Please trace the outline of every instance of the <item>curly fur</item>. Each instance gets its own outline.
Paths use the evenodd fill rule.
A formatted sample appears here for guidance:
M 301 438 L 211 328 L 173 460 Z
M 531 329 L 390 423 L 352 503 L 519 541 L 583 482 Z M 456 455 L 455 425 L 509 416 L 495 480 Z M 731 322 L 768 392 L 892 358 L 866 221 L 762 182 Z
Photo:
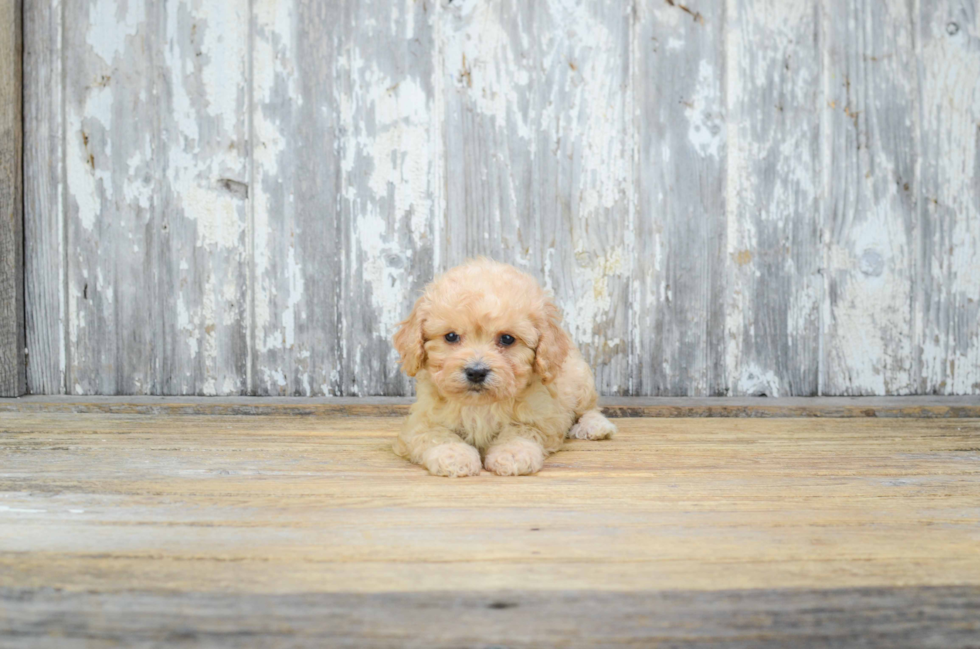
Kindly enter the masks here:
M 558 450 L 567 436 L 585 439 L 604 439 L 615 433 L 615 426 L 599 412 L 593 374 L 561 324 L 561 313 L 534 278 L 508 265 L 481 258 L 450 270 L 428 285 L 407 319 L 401 323 L 394 339 L 404 373 L 417 379 L 417 398 L 393 448 L 401 456 L 428 469 L 432 474 L 455 477 L 477 475 L 483 467 L 499 475 L 521 475 L 539 472 L 547 455 Z M 476 388 L 466 378 L 465 369 L 477 362 L 490 370 L 485 383 Z M 515 342 L 507 347 L 500 342 L 503 334 L 514 336 Z M 445 336 L 451 332 L 460 336 L 457 342 L 447 342 Z

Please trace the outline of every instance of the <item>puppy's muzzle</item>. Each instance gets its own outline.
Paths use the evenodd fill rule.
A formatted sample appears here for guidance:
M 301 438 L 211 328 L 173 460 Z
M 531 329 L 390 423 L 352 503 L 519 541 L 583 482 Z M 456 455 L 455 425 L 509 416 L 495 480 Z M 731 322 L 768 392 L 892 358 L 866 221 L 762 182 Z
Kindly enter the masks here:
M 485 381 L 491 370 L 488 366 L 482 363 L 479 363 L 467 366 L 464 370 L 465 375 L 469 383 L 473 385 L 482 385 Z

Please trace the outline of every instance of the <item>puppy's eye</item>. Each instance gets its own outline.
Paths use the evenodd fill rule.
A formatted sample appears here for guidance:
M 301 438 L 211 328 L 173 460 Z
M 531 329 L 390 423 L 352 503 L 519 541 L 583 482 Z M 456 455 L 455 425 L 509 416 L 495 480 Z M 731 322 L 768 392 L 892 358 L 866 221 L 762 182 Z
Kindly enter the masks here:
M 456 343 L 460 340 L 459 335 L 454 332 L 450 332 L 443 337 L 449 343 Z
M 512 345 L 516 340 L 512 335 L 508 334 L 502 334 L 499 338 L 499 345 L 506 347 Z

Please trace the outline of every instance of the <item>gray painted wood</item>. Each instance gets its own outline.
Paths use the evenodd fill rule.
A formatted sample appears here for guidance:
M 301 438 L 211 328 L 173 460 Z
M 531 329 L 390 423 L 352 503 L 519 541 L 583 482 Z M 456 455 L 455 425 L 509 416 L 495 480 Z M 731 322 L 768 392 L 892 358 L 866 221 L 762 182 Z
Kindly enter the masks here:
M 0 68 L 0 397 L 19 396 L 25 392 L 26 370 L 25 359 L 23 245 L 23 173 L 22 66 L 22 6 L 20 0 L 0 0 L 0 58 L 4 63 Z
M 30 354 L 27 377 L 27 390 L 34 394 L 63 394 L 65 390 L 65 372 L 67 361 L 65 256 L 64 169 L 62 54 L 62 5 L 60 1 L 47 2 L 27 2 L 24 8 L 24 160 L 25 170 L 24 223 L 26 315 L 26 341 Z
M 815 2 L 762 2 L 755 0 L 734 0 L 727 3 L 726 76 L 728 151 L 726 174 L 727 250 L 720 260 L 728 280 L 726 295 L 718 296 L 725 309 L 727 391 L 734 395 L 813 395 L 818 393 L 821 279 L 822 261 L 818 199 L 822 189 L 820 172 L 821 70 L 818 39 L 820 10 Z
M 258 1 L 253 2 L 252 125 L 253 151 L 251 219 L 251 392 L 261 395 L 343 394 L 343 351 L 340 306 L 343 299 L 344 231 L 341 213 L 344 143 L 341 100 L 346 86 L 344 10 L 340 3 Z
M 78 2 L 65 4 L 65 81 L 65 145 L 67 232 L 68 393 L 201 394 L 246 393 L 246 197 L 248 162 L 248 1 L 228 3 L 187 4 Z
M 692 12 L 677 3 L 637 3 L 634 75 L 638 148 L 635 183 L 638 200 L 632 299 L 634 306 L 632 330 L 633 343 L 633 393 L 691 396 L 727 394 L 725 312 L 729 301 L 725 259 L 727 234 L 725 176 L 727 153 L 725 90 L 725 3 L 705 3 Z
M 599 592 L 594 591 L 524 592 L 507 591 L 361 594 L 353 593 L 269 594 L 133 592 L 75 592 L 47 589 L 0 589 L 0 602 L 7 614 L 0 621 L 0 633 L 8 647 L 142 647 L 176 646 L 239 647 L 526 647 L 559 646 L 572 648 L 662 646 L 684 648 L 855 647 L 878 648 L 939 646 L 950 649 L 975 647 L 980 633 L 976 620 L 980 603 L 980 589 L 974 586 L 941 587 L 730 590 L 719 591 Z
M 29 388 L 35 393 L 131 394 L 410 395 L 389 340 L 394 329 L 431 276 L 473 255 L 487 254 L 528 269 L 552 289 L 605 394 L 665 395 L 980 394 L 980 89 L 978 8 L 972 0 L 918 3 L 733 0 L 717 3 L 584 0 L 520 3 L 503 0 L 351 0 L 322 4 L 303 0 L 170 3 L 47 0 L 28 4 L 26 16 L 26 267 Z
M 829 113 L 823 138 L 827 158 L 826 243 L 827 282 L 822 390 L 826 394 L 905 394 L 913 391 L 913 283 L 915 275 L 915 248 L 919 234 L 915 227 L 915 172 L 918 148 L 916 135 L 918 79 L 914 47 L 913 18 L 909 4 L 899 0 L 876 2 L 853 0 L 825 13 L 824 92 Z
M 491 255 L 534 273 L 556 296 L 568 329 L 595 370 L 598 385 L 605 394 L 629 393 L 629 350 L 631 342 L 629 280 L 632 273 L 634 229 L 631 207 L 633 128 L 630 67 L 632 7 L 627 3 L 588 0 L 574 3 L 476 2 L 448 3 L 442 15 L 441 35 L 444 41 L 446 206 L 441 267 L 448 267 L 476 255 Z
M 916 390 L 923 393 L 960 394 L 980 393 L 980 228 L 980 50 L 980 3 L 965 1 L 923 2 L 917 20 L 917 57 L 921 99 L 919 132 L 921 156 L 917 208 L 920 259 L 916 269 L 917 291 L 914 311 L 915 325 Z
M 406 317 L 425 283 L 433 277 L 436 222 L 442 215 L 442 126 L 436 90 L 441 84 L 436 43 L 438 0 L 359 0 L 348 2 L 343 27 L 348 81 L 341 100 L 344 140 L 342 211 L 345 244 L 342 291 L 339 306 L 343 330 L 343 395 L 396 395 L 409 393 L 411 384 L 399 369 L 398 356 L 390 342 L 399 322 Z
M 435 64 L 431 2 L 365 1 L 340 4 L 256 2 L 255 124 L 256 136 L 254 225 L 255 239 L 255 350 L 254 391 L 268 395 L 401 394 L 411 389 L 401 371 L 389 339 L 432 274 L 433 221 L 440 212 L 439 173 L 441 126 L 434 117 Z M 375 20 L 389 14 L 393 20 Z

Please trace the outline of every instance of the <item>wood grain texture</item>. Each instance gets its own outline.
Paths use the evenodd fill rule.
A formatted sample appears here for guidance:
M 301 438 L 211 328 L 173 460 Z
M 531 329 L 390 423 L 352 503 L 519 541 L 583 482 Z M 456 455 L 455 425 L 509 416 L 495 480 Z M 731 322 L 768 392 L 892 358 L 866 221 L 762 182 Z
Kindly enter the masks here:
M 439 0 L 359 0 L 347 3 L 343 29 L 348 80 L 342 102 L 344 140 L 342 213 L 345 238 L 344 283 L 339 309 L 343 324 L 343 395 L 410 395 L 412 382 L 402 374 L 391 338 L 434 273 L 435 235 L 444 212 L 442 196 L 444 192 L 441 109 L 438 105 L 441 85 L 437 43 Z
M 247 83 L 248 3 L 162 3 L 135 1 L 122 6 L 96 0 L 65 4 L 65 48 L 65 152 L 68 222 L 68 393 L 201 394 L 245 393 L 246 310 Z
M 252 223 L 251 394 L 342 394 L 342 317 L 337 307 L 342 301 L 344 234 L 340 204 L 342 188 L 341 159 L 345 152 L 340 103 L 345 84 L 343 6 L 336 3 L 258 1 L 253 3 L 254 43 L 252 71 L 253 204 Z
M 974 397 L 802 397 L 763 398 L 745 397 L 603 397 L 598 404 L 608 417 L 667 417 L 671 418 L 734 417 L 789 418 L 798 417 L 849 418 L 980 418 L 980 400 Z M 210 397 L 114 397 L 31 396 L 0 402 L 0 412 L 47 413 L 175 415 L 308 416 L 345 416 L 404 417 L 414 399 L 409 397 L 239 397 L 227 399 Z
M 554 593 L 527 592 L 261 595 L 134 593 L 77 593 L 46 590 L 0 589 L 0 602 L 7 614 L 0 618 L 0 633 L 7 647 L 114 647 L 122 643 L 130 647 L 326 647 L 380 648 L 391 647 L 505 647 L 534 649 L 551 645 L 569 648 L 663 646 L 687 649 L 760 649 L 791 646 L 805 649 L 839 647 L 881 648 L 934 646 L 949 649 L 970 649 L 977 646 L 980 587 L 943 587 L 939 588 L 879 588 L 813 590 L 775 589 L 716 591 L 620 592 L 569 591 Z
M 25 392 L 26 382 L 24 312 L 23 234 L 23 130 L 22 105 L 22 5 L 20 0 L 0 0 L 0 60 L 4 61 L 0 73 L 0 397 L 19 396 Z
M 26 342 L 29 353 L 27 372 L 27 390 L 34 394 L 63 394 L 65 390 L 67 355 L 65 238 L 63 104 L 62 62 L 63 58 L 63 7 L 60 1 L 26 3 L 24 10 L 24 160 L 25 174 L 24 217 Z
M 635 120 L 638 145 L 635 186 L 638 198 L 634 272 L 631 296 L 634 305 L 631 337 L 633 341 L 632 374 L 634 394 L 705 396 L 727 394 L 725 316 L 727 288 L 724 258 L 727 233 L 725 179 L 727 153 L 725 90 L 725 3 L 700 3 L 695 9 L 675 3 L 641 2 L 636 4 L 634 89 L 636 109 Z
M 918 76 L 921 81 L 919 134 L 921 158 L 919 165 L 918 215 L 920 260 L 916 270 L 917 289 L 915 311 L 917 390 L 924 393 L 951 394 L 976 394 L 980 389 L 980 170 L 980 6 L 975 2 L 926 2 L 919 7 L 917 44 Z
M 632 126 L 630 62 L 631 5 L 602 1 L 524 3 L 506 1 L 447 3 L 441 13 L 440 35 L 444 43 L 446 211 L 440 268 L 452 266 L 471 256 L 489 255 L 532 272 L 554 293 L 565 317 L 565 325 L 593 367 L 602 393 L 629 393 L 630 317 L 629 283 L 634 256 L 631 206 L 632 168 Z
M 488 640 L 496 631 L 464 625 L 494 611 L 540 638 L 562 638 L 570 625 L 619 643 L 657 632 L 696 642 L 713 636 L 757 647 L 744 633 L 842 634 L 836 640 L 866 645 L 924 631 L 961 643 L 976 638 L 980 558 L 976 553 L 979 420 L 620 419 L 620 436 L 605 443 L 571 441 L 533 478 L 505 479 L 488 475 L 463 480 L 434 478 L 389 451 L 400 421 L 391 418 L 195 417 L 2 412 L 0 416 L 0 577 L 3 583 L 0 629 L 22 645 L 42 631 L 66 635 L 78 642 L 145 641 L 170 632 L 175 640 L 211 639 L 222 628 L 253 633 L 370 633 L 357 622 L 372 611 L 388 613 L 384 623 L 446 619 L 438 643 L 468 632 Z M 349 627 L 330 617 L 310 619 L 314 608 L 340 606 Z M 565 601 L 569 623 L 553 612 Z M 100 603 L 105 614 L 81 620 Z M 516 628 L 497 623 L 502 635 Z
M 27 6 L 26 288 L 29 388 L 38 393 L 365 396 L 411 394 L 389 338 L 431 276 L 473 255 L 487 254 L 527 269 L 552 291 L 606 395 L 811 395 L 980 394 L 980 239 L 978 10 L 975 2 L 727 0 L 723 3 L 562 0 L 522 3 L 509 0 L 181 1 L 169 3 L 43 0 Z
M 818 200 L 821 193 L 820 121 L 821 73 L 819 42 L 819 8 L 815 2 L 778 2 L 729 0 L 726 6 L 726 81 L 728 152 L 726 174 L 727 251 L 725 255 L 711 254 L 728 280 L 726 294 L 718 296 L 724 308 L 727 393 L 734 395 L 816 395 L 819 389 L 820 311 L 823 283 L 820 273 L 823 262 Z
M 915 173 L 918 150 L 916 126 L 919 103 L 911 5 L 900 0 L 873 2 L 854 0 L 825 11 L 824 81 L 828 115 L 824 132 L 825 152 L 829 159 L 825 187 L 829 199 L 826 204 L 827 281 L 822 393 L 827 394 L 905 394 L 913 391 L 914 294 L 915 252 L 917 232 L 915 225 Z
M 434 117 L 435 60 L 431 13 L 437 10 L 430 2 L 365 0 L 343 4 L 260 2 L 256 4 L 257 61 L 255 67 L 256 171 L 255 240 L 255 392 L 259 394 L 322 395 L 403 394 L 410 391 L 409 381 L 401 374 L 390 338 L 424 284 L 432 277 L 433 222 L 441 213 L 439 173 L 441 126 Z

